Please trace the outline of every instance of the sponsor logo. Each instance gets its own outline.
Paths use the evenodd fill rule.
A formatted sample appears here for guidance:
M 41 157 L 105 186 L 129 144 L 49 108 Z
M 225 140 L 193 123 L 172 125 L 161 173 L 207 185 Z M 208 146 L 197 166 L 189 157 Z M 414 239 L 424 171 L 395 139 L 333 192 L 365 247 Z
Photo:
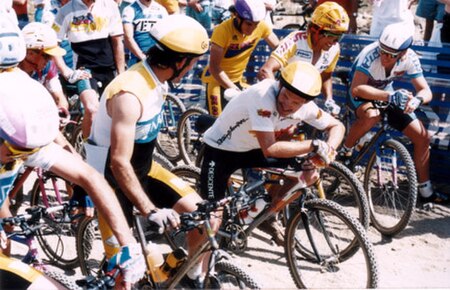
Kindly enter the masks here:
M 271 111 L 262 109 L 258 109 L 257 112 L 258 115 L 264 117 L 268 118 L 271 117 Z
M 235 123 L 235 125 L 229 127 L 229 128 L 225 134 L 215 142 L 219 145 L 221 145 L 226 139 L 230 139 L 233 132 L 235 130 L 248 120 L 248 118 L 244 118 Z
M 207 184 L 208 192 L 208 199 L 214 199 L 214 185 L 215 167 L 215 163 L 212 159 L 208 164 Z

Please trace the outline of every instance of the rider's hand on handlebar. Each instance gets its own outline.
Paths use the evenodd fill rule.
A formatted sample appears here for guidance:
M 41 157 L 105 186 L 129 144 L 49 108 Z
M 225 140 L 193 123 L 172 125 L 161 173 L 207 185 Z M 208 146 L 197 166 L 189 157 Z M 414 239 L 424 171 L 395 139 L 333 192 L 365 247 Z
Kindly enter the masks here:
M 325 111 L 334 116 L 340 115 L 339 114 L 341 109 L 339 105 L 337 105 L 333 99 L 329 99 L 324 102 Z
M 90 73 L 87 71 L 82 69 L 78 69 L 73 71 L 68 75 L 67 80 L 69 83 L 73 84 L 80 80 L 84 79 L 88 79 L 92 77 Z
M 5 232 L 1 226 L 0 227 L 0 249 L 6 249 L 8 245 L 8 241 L 7 236 Z
M 410 113 L 414 112 L 422 103 L 423 101 L 424 100 L 415 96 L 411 96 L 406 105 L 404 112 L 406 113 Z
M 180 218 L 178 213 L 172 209 L 168 208 L 162 208 L 164 209 L 160 209 L 152 210 L 150 213 L 147 217 L 147 219 L 150 223 L 152 227 L 153 226 L 157 227 L 158 234 L 162 234 L 165 230 L 166 229 L 174 228 L 178 228 L 180 224 Z
M 395 91 L 389 95 L 389 103 L 390 103 L 399 108 L 403 110 L 405 107 L 408 101 L 412 96 L 412 95 L 409 91 L 402 89 Z
M 325 166 L 329 164 L 335 160 L 336 154 L 337 153 L 335 149 L 327 143 L 321 140 L 315 139 L 317 140 L 313 140 L 312 144 L 313 148 L 313 152 L 317 154 L 320 158 L 319 160 L 316 158 L 311 158 L 312 163 L 316 166 L 319 167 Z
M 114 255 L 108 263 L 107 271 L 110 271 L 117 267 L 119 268 L 123 276 L 123 281 L 131 283 L 135 283 L 143 277 L 146 270 L 146 265 L 141 246 L 139 243 L 136 243 L 121 247 L 120 252 Z

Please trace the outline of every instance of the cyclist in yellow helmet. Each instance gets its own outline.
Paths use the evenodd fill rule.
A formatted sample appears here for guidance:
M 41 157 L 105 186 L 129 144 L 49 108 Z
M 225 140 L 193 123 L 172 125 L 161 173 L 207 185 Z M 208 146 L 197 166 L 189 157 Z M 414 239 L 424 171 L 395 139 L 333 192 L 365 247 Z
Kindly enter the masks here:
M 185 182 L 152 160 L 156 139 L 163 121 L 161 117 L 165 95 L 168 91 L 168 82 L 173 81 L 177 82 L 192 68 L 201 55 L 207 52 L 209 45 L 208 32 L 195 20 L 185 15 L 173 14 L 156 21 L 149 34 L 155 41 L 155 45 L 148 50 L 146 59 L 137 63 L 128 70 L 115 78 L 106 88 L 100 100 L 100 106 L 92 127 L 90 136 L 86 145 L 87 161 L 103 173 L 112 187 L 113 187 L 131 227 L 132 221 L 133 207 L 163 230 L 165 226 L 177 227 L 179 223 L 179 213 L 192 211 L 197 208 L 196 204 L 201 201 L 200 196 Z M 109 242 L 114 240 L 113 234 L 100 218 L 100 229 L 104 243 L 106 255 L 109 260 L 119 248 Z M 203 277 L 201 263 L 187 274 L 196 288 L 200 288 Z M 197 231 L 192 231 L 187 235 L 188 251 L 195 249 L 204 241 Z
M 206 131 L 204 135 L 205 151 L 201 169 L 201 189 L 202 197 L 212 199 L 219 199 L 224 196 L 228 180 L 231 174 L 238 169 L 247 168 L 274 166 L 268 164 L 268 157 L 284 159 L 315 151 L 323 160 L 327 164 L 333 161 L 336 153 L 334 149 L 340 145 L 345 130 L 343 125 L 329 114 L 323 111 L 312 101 L 319 95 L 322 84 L 319 71 L 310 63 L 299 61 L 288 65 L 282 70 L 280 80 L 266 79 L 250 87 L 233 97 L 211 128 Z M 307 140 L 296 142 L 290 142 L 298 123 L 305 122 L 320 130 L 327 130 L 329 136 L 327 141 L 315 140 Z M 283 238 L 278 231 L 271 234 L 277 244 L 281 245 Z M 310 184 L 314 181 L 315 174 L 313 169 L 305 180 Z
M 336 66 L 340 53 L 339 41 L 343 35 L 348 30 L 349 24 L 349 18 L 345 10 L 338 3 L 327 1 L 318 6 L 313 13 L 310 22 L 306 31 L 296 31 L 291 33 L 282 40 L 277 48 L 272 53 L 268 60 L 259 71 L 258 76 L 260 80 L 267 78 L 275 78 L 274 73 L 288 64 L 292 62 L 300 60 L 308 62 L 312 64 L 320 71 L 322 78 L 322 93 L 325 99 L 325 107 L 327 111 L 337 115 L 340 109 L 338 105 L 334 102 L 332 92 L 332 74 Z

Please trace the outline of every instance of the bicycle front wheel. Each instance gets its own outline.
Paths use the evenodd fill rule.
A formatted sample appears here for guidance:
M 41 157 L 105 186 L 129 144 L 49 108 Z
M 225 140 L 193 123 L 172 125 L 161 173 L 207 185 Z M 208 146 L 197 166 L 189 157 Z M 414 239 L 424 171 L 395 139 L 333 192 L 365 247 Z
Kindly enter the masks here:
M 163 107 L 163 115 L 162 113 L 163 123 L 159 133 L 157 139 L 156 147 L 159 153 L 160 153 L 172 162 L 176 162 L 181 159 L 180 152 L 178 147 L 177 138 L 177 125 L 180 117 L 186 110 L 184 103 L 175 95 L 169 94 L 166 97 Z
M 384 235 L 391 236 L 397 234 L 406 227 L 415 208 L 417 199 L 417 175 L 413 161 L 408 151 L 404 145 L 398 141 L 393 139 L 388 139 L 379 145 L 372 154 L 367 165 L 364 178 L 364 187 L 368 195 L 372 223 L 374 227 Z
M 243 269 L 239 267 L 235 264 L 229 261 L 223 260 L 216 263 L 215 266 L 216 277 L 220 285 L 220 289 L 262 289 Z M 205 285 L 205 289 L 215 289 L 213 285 Z
M 202 108 L 196 107 L 192 107 L 187 110 L 181 117 L 178 124 L 177 133 L 177 137 L 180 154 L 184 162 L 188 165 L 194 165 L 195 162 L 201 148 L 202 142 L 202 133 L 200 133 L 196 125 L 196 121 L 200 115 L 208 115 L 208 111 Z
M 286 229 L 285 250 L 289 271 L 298 288 L 356 288 L 376 288 L 378 283 L 378 271 L 373 249 L 365 232 L 360 223 L 339 205 L 332 201 L 320 199 L 311 199 L 304 203 L 301 211 L 297 212 L 290 220 Z M 356 247 L 352 244 L 357 243 Z
M 50 263 L 66 269 L 71 269 L 77 266 L 79 261 L 76 251 L 75 245 L 76 229 L 80 218 L 72 219 L 66 219 L 62 212 L 57 212 L 45 218 L 45 222 L 41 228 L 36 233 L 37 240 L 43 251 L 48 258 Z M 32 187 L 31 198 L 31 206 L 40 206 L 46 208 L 63 204 L 68 202 L 72 194 L 72 186 L 65 180 L 48 172 L 42 174 L 42 178 L 37 179 Z
M 76 243 L 76 248 L 80 261 L 79 261 L 81 273 L 85 276 L 91 275 L 95 277 L 100 277 L 103 273 L 103 269 L 106 264 L 106 259 L 104 253 L 104 249 L 99 229 L 97 218 L 89 218 L 85 217 L 80 223 L 77 234 Z

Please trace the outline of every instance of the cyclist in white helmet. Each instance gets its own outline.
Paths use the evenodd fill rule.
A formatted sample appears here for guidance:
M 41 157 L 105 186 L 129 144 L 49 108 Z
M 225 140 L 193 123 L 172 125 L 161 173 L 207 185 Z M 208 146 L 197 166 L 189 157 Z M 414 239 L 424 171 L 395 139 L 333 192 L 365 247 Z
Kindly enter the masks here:
M 109 183 L 113 187 L 131 227 L 134 206 L 138 211 L 163 229 L 165 225 L 176 227 L 179 223 L 179 212 L 190 212 L 196 209 L 196 203 L 202 199 L 189 185 L 158 164 L 151 160 L 162 121 L 161 117 L 165 94 L 168 92 L 168 81 L 178 82 L 194 65 L 201 55 L 208 51 L 209 41 L 206 30 L 194 19 L 185 15 L 174 15 L 164 17 L 153 25 L 150 33 L 156 44 L 147 51 L 147 58 L 116 77 L 106 88 L 100 100 L 100 107 L 93 124 L 89 138 L 85 145 L 88 162 L 104 174 Z M 188 251 L 195 249 L 204 241 L 196 230 L 187 235 Z M 198 285 L 194 288 L 199 288 L 203 278 L 201 264 L 188 273 L 191 284 Z M 113 233 L 99 221 L 103 239 L 114 242 Z M 109 243 L 105 250 L 107 258 L 111 257 L 118 249 Z
M 352 154 L 353 148 L 359 139 L 375 125 L 380 121 L 380 110 L 384 110 L 388 117 L 389 125 L 398 130 L 411 139 L 414 146 L 414 160 L 418 176 L 420 199 L 424 202 L 448 203 L 450 197 L 432 190 L 429 173 L 430 153 L 430 136 L 422 123 L 417 117 L 414 112 L 420 105 L 429 103 L 432 98 L 432 93 L 424 76 L 418 56 L 410 47 L 413 42 L 413 31 L 410 26 L 400 22 L 388 25 L 383 31 L 379 40 L 365 47 L 360 53 L 352 66 L 350 94 L 349 102 L 356 114 L 356 120 L 351 127 L 340 154 L 343 159 L 348 159 Z M 400 78 L 410 79 L 415 91 L 414 93 L 404 90 L 394 90 L 393 81 Z M 374 101 L 384 101 L 387 105 L 385 109 L 379 109 L 374 106 Z
M 231 18 L 223 22 L 214 28 L 211 38 L 211 47 L 209 59 L 209 64 L 205 69 L 202 76 L 202 80 L 206 85 L 206 100 L 209 113 L 214 116 L 218 116 L 226 104 L 223 94 L 224 90 L 231 88 L 240 90 L 247 86 L 243 79 L 243 75 L 251 55 L 260 40 L 264 39 L 272 49 L 278 45 L 279 41 L 277 37 L 269 26 L 264 20 L 266 14 L 266 10 L 262 0 L 236 0 L 235 5 L 235 15 Z
M 136 242 L 129 231 L 122 211 L 117 200 L 113 196 L 113 192 L 104 178 L 91 167 L 82 160 L 53 142 L 58 133 L 59 123 L 57 108 L 52 98 L 46 89 L 16 66 L 25 58 L 26 49 L 22 34 L 18 27 L 5 18 L 0 18 L 0 182 L 2 189 L 0 193 L 0 206 L 3 214 L 7 208 L 7 197 L 19 169 L 22 164 L 27 166 L 38 167 L 48 170 L 82 187 L 89 192 L 99 211 L 106 219 L 115 233 L 121 246 L 121 252 L 129 255 L 118 255 L 123 259 L 116 263 L 124 275 L 125 281 L 134 282 L 142 277 L 145 269 L 145 263 L 140 245 Z M 1 229 L 0 233 L 2 246 L 6 244 L 4 233 Z

